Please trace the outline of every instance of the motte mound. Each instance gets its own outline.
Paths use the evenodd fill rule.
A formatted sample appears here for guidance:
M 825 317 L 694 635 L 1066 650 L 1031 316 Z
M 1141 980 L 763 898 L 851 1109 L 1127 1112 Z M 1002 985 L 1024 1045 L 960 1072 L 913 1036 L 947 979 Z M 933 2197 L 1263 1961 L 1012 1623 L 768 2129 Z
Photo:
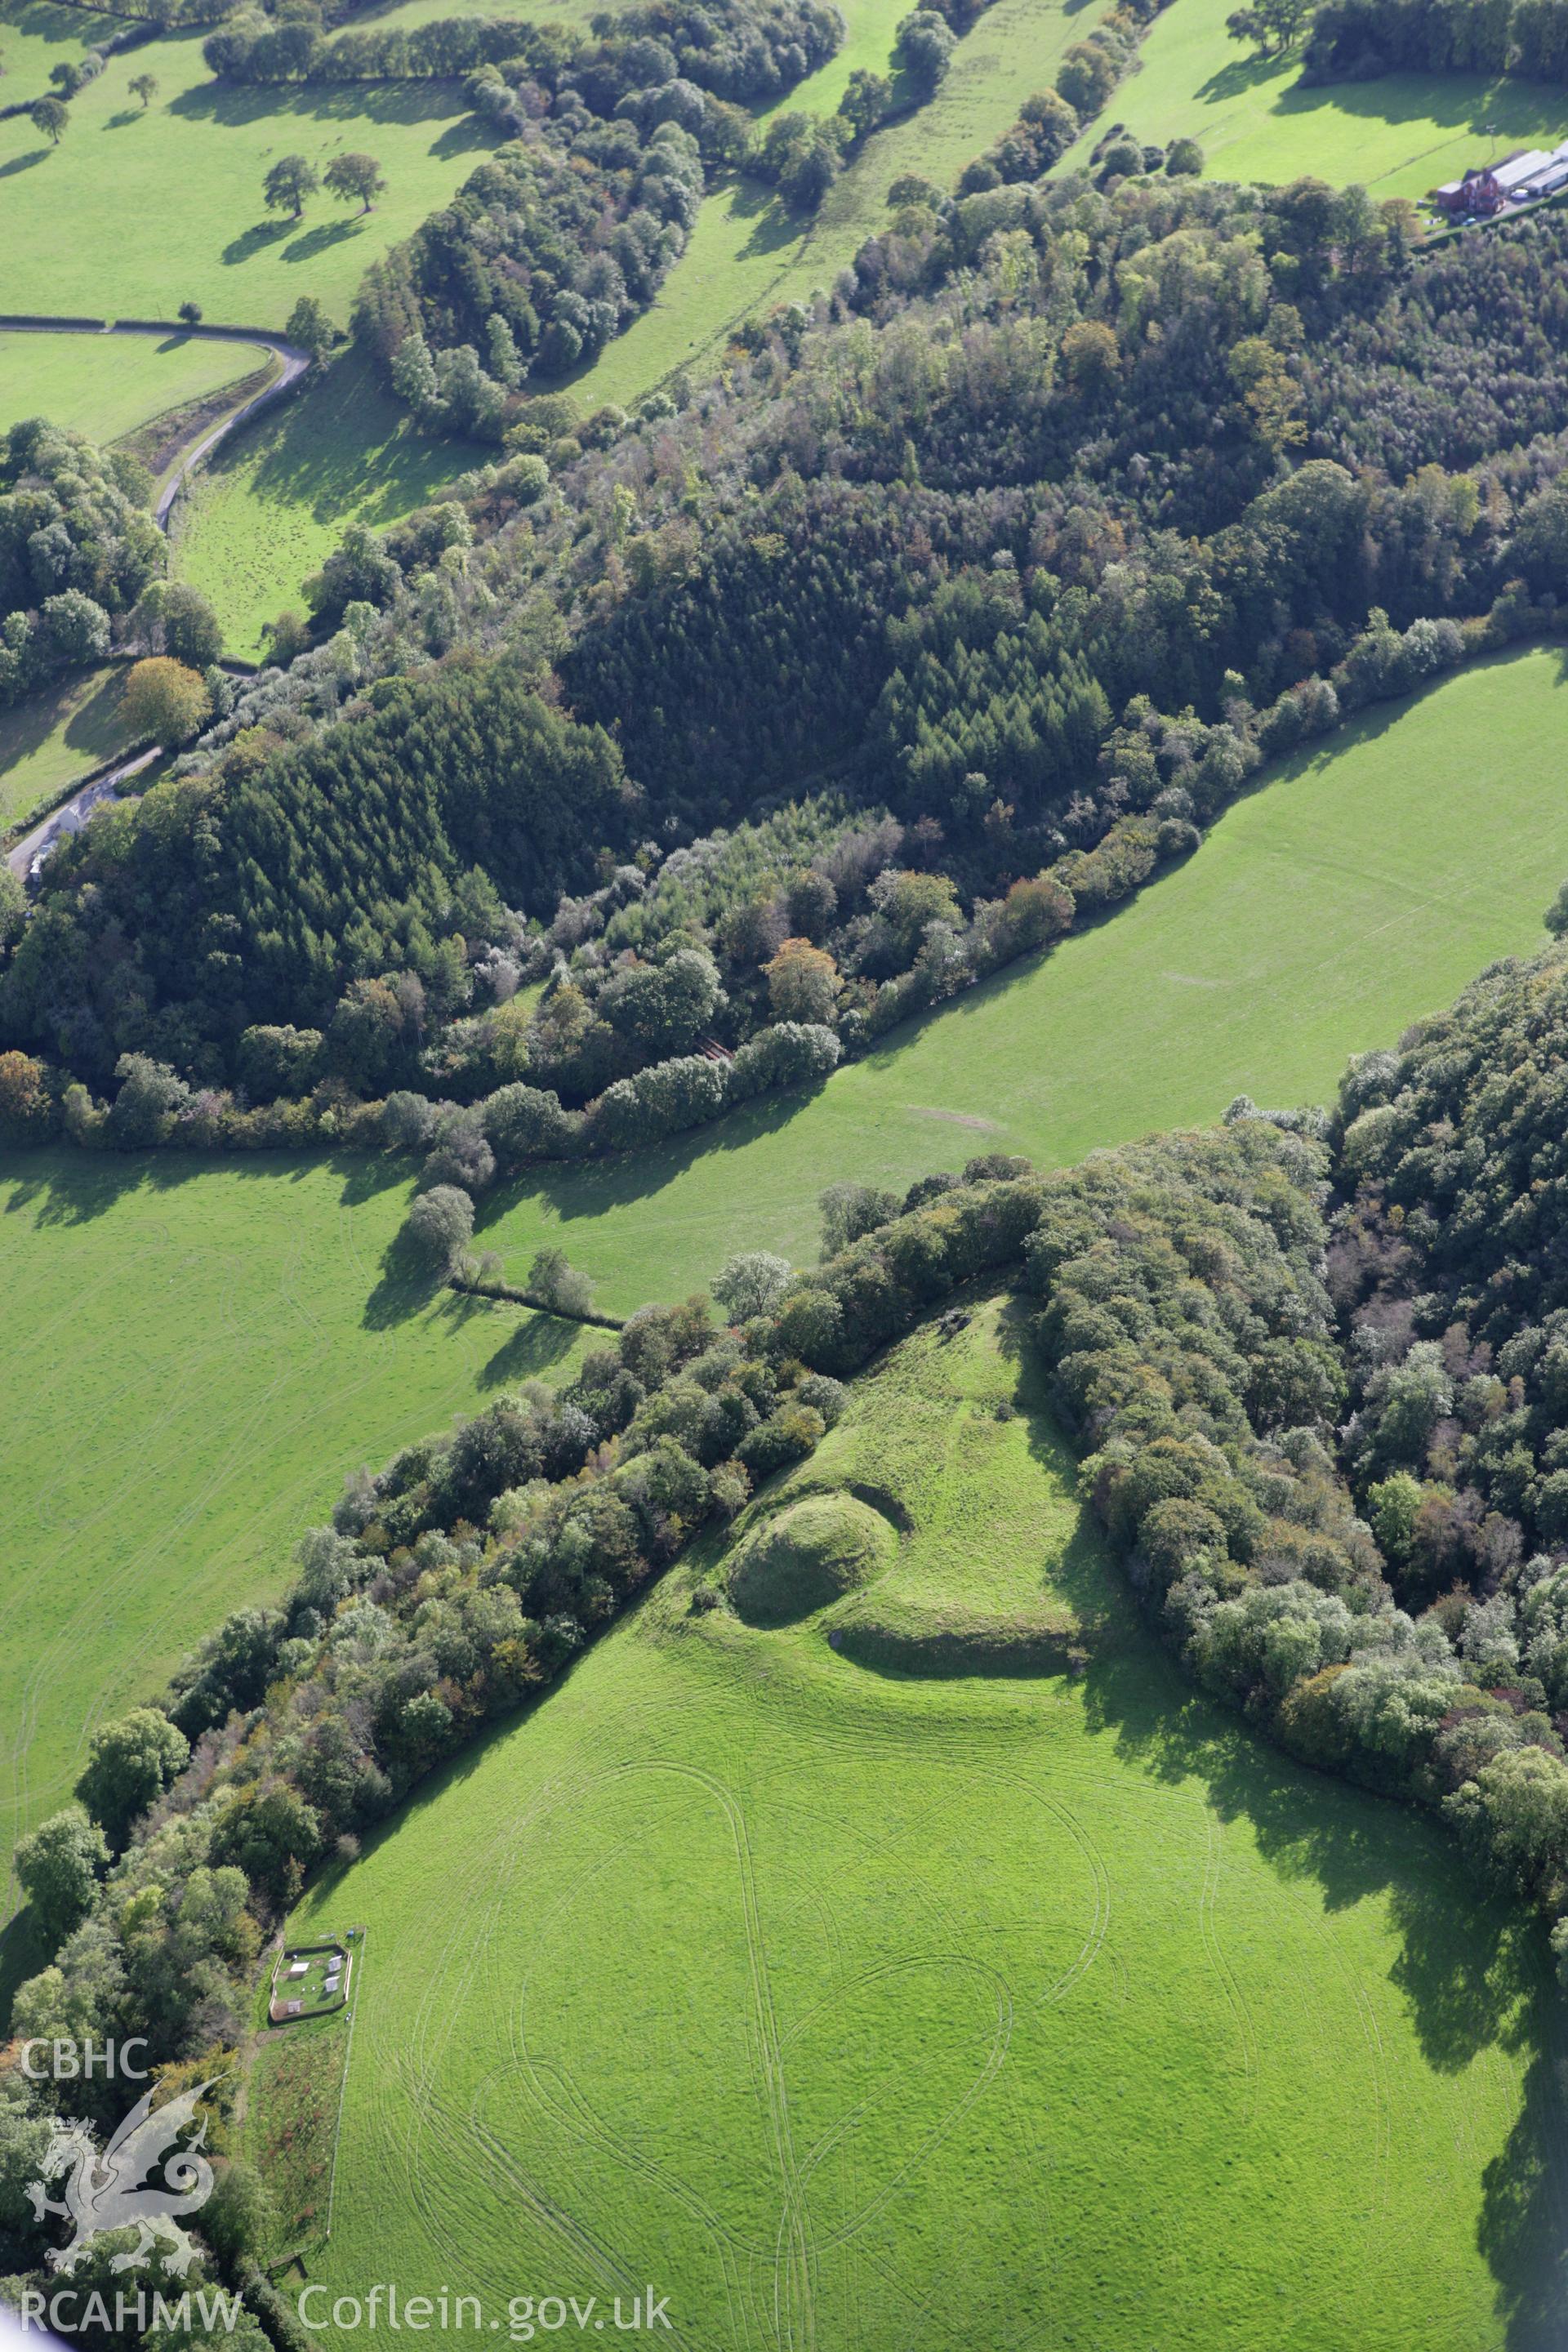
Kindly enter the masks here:
M 894 1528 L 879 1511 L 847 1495 L 807 1496 L 752 1532 L 740 1548 L 730 1574 L 730 1596 L 738 1614 L 750 1624 L 770 1628 L 793 1623 L 837 1601 L 879 1572 L 891 1560 L 898 1540 Z

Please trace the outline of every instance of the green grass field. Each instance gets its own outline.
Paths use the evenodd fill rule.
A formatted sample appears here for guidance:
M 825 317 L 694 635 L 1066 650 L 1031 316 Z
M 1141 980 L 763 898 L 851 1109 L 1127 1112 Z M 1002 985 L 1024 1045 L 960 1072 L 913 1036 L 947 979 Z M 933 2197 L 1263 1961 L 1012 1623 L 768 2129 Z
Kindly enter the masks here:
M 1568 133 L 1568 89 L 1473 76 L 1400 75 L 1314 89 L 1299 89 L 1300 55 L 1281 62 L 1256 60 L 1225 32 L 1229 0 L 1174 0 L 1151 28 L 1141 48 L 1142 68 L 1124 83 L 1061 168 L 1080 163 L 1111 121 L 1121 121 L 1142 141 L 1164 143 L 1182 134 L 1199 140 L 1209 177 L 1280 183 L 1309 173 L 1335 184 L 1363 183 L 1378 195 L 1419 197 L 1468 166 L 1534 144 L 1554 145 Z
M 1194 856 L 1096 928 L 1070 938 L 1047 958 L 1014 967 L 839 1072 L 814 1097 L 771 1101 L 644 1154 L 560 1170 L 502 1196 L 484 1212 L 483 1244 L 507 1253 L 512 1275 L 546 1238 L 600 1280 L 602 1303 L 617 1312 L 702 1283 L 737 1246 L 778 1248 L 800 1264 L 816 1258 L 819 1191 L 839 1178 L 897 1185 L 993 1148 L 1060 1165 L 1145 1131 L 1215 1119 L 1241 1090 L 1268 1103 L 1327 1099 L 1350 1054 L 1393 1042 L 1410 1019 L 1445 1005 L 1490 958 L 1544 945 L 1542 915 L 1568 870 L 1568 797 L 1560 761 L 1568 688 L 1562 652 L 1536 648 L 1466 670 L 1407 704 L 1384 706 L 1282 769 L 1225 815 Z
M 351 348 L 321 379 L 249 425 L 199 474 L 175 523 L 175 570 L 210 598 L 224 626 L 227 650 L 242 657 L 261 654 L 260 628 L 286 606 L 300 607 L 300 583 L 321 564 L 351 520 L 385 526 L 435 496 L 445 483 L 495 452 L 419 436 L 400 408 L 381 391 L 367 362 Z
M 202 62 L 199 30 L 118 55 L 71 105 L 69 128 L 53 150 L 25 117 L 0 123 L 0 220 L 6 247 L 5 305 L 17 312 L 169 318 L 184 299 L 200 301 L 212 322 L 281 327 L 300 292 L 316 294 L 342 324 L 366 264 L 447 199 L 490 142 L 465 108 L 458 84 L 241 88 L 215 84 Z M 260 185 L 269 164 L 287 152 L 301 152 L 319 166 L 349 149 L 373 152 L 382 163 L 389 187 L 374 211 L 363 219 L 318 193 L 299 224 L 265 212 Z M 146 113 L 129 91 L 130 78 L 145 70 L 158 78 L 160 91 Z
M 921 1332 L 858 1386 L 850 1413 L 803 1472 L 752 1507 L 754 1520 L 811 1492 L 896 1496 L 908 1524 L 882 1580 L 905 1604 L 1011 1619 L 1021 1601 L 1077 1620 L 1088 1655 L 1082 1675 L 871 1672 L 828 1644 L 834 1611 L 771 1632 L 688 1609 L 685 1566 L 582 1662 L 564 1686 L 437 1782 L 297 1914 L 291 1935 L 348 1916 L 367 1922 L 376 1962 L 359 2000 L 331 2242 L 310 2264 L 327 2296 L 470 2294 L 489 2327 L 534 2324 L 513 2298 L 571 2297 L 667 2296 L 671 2341 L 699 2352 L 812 2345 L 820 2352 L 1436 2352 L 1530 2344 L 1558 2252 L 1565 2156 L 1547 2093 L 1559 2038 L 1538 1934 L 1479 1903 L 1435 1828 L 1288 1764 L 1193 1695 L 1137 1629 L 1073 1498 L 1068 1458 L 1016 1366 L 1017 1330 L 988 1315 L 950 1347 Z
M 117 667 L 103 667 L 60 680 L 0 714 L 0 831 L 17 824 L 61 793 L 67 784 L 90 772 L 125 747 L 125 735 L 119 715 L 125 672 Z
M 293 1541 L 331 1505 L 345 1474 L 481 1402 L 499 1386 L 571 1363 L 579 1346 L 576 1328 L 442 1293 L 425 1298 L 383 1278 L 380 1260 L 407 1197 L 381 1170 L 266 1159 L 214 1162 L 115 1160 L 58 1153 L 0 1161 L 0 1292 L 5 1299 L 6 1640 L 0 1653 L 0 1849 L 68 1795 L 92 1726 L 160 1687 L 172 1665 L 232 1607 L 272 1597 L 287 1584 Z
M 7 0 L 0 12 L 0 58 L 8 85 L 7 101 L 42 95 L 48 88 L 49 68 L 62 58 L 79 59 L 88 47 L 121 28 L 121 20 L 55 0 Z
M 99 445 L 116 442 L 153 417 L 236 382 L 266 362 L 266 352 L 252 345 L 206 341 L 187 336 L 145 337 L 18 333 L 0 333 L 0 431 L 23 418 L 44 415 L 54 424 L 81 432 Z

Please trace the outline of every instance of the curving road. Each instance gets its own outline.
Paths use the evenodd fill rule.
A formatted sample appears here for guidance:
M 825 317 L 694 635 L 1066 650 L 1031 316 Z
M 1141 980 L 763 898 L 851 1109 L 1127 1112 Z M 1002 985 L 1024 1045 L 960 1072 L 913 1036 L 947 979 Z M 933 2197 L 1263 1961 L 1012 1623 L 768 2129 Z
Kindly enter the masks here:
M 0 332 L 73 333 L 89 337 L 125 335 L 166 337 L 173 335 L 268 351 L 277 363 L 277 373 L 258 393 L 237 404 L 212 425 L 197 427 L 167 472 L 154 505 L 154 519 L 166 532 L 174 499 L 189 476 L 227 436 L 297 382 L 310 363 L 310 353 L 269 331 L 184 324 L 181 322 L 147 323 L 117 320 L 101 326 L 69 318 L 0 316 Z
M 166 534 L 174 500 L 193 472 L 222 442 L 296 383 L 310 363 L 310 353 L 268 331 L 114 322 L 102 327 L 84 325 L 78 320 L 0 319 L 0 332 L 80 333 L 85 336 L 188 334 L 195 339 L 265 349 L 278 365 L 268 383 L 205 427 L 198 426 L 168 468 L 153 509 L 156 523 Z M 73 796 L 56 807 L 5 855 L 8 868 L 26 883 L 33 867 L 64 835 L 79 831 L 91 809 L 118 798 L 117 785 L 142 772 L 160 755 L 163 747 L 154 746 L 89 779 Z
M 35 861 L 46 856 L 62 836 L 79 832 L 90 812 L 100 804 L 118 799 L 118 784 L 142 772 L 161 755 L 163 747 L 155 744 L 89 780 L 68 800 L 56 807 L 5 855 L 7 866 L 26 884 Z

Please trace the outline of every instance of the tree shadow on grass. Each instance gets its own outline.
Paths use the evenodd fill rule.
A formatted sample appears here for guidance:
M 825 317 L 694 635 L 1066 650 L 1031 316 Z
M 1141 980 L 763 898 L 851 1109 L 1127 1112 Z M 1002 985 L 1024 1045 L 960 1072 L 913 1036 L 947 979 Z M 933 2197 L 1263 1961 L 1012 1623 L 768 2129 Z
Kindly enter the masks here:
M 478 116 L 465 115 L 462 119 L 448 125 L 431 144 L 428 153 L 437 160 L 448 160 L 455 156 L 489 149 L 495 144 L 494 135 Z
M 434 1307 L 446 1287 L 444 1279 L 418 1265 L 398 1234 L 384 1251 L 381 1275 L 365 1303 L 361 1318 L 363 1328 L 379 1331 L 393 1329 Z
M 1231 59 L 1200 85 L 1196 94 L 1201 100 L 1211 104 L 1221 103 L 1239 98 L 1276 78 L 1291 64 L 1300 60 L 1286 58 L 1252 56 Z
M 738 256 L 742 261 L 779 251 L 802 240 L 809 222 L 791 214 L 775 189 L 763 181 L 744 176 L 734 183 L 735 193 L 731 207 L 732 216 L 739 221 L 751 223 L 750 230 Z
M 30 1905 L 16 1912 L 0 1929 L 0 2042 L 5 2038 L 14 1999 L 19 1986 L 47 1965 L 48 1954 L 37 1932 Z
M 551 1316 L 522 1308 L 518 1323 L 478 1373 L 478 1383 L 481 1390 L 511 1388 L 529 1379 L 541 1377 L 573 1351 L 580 1327 Z M 607 1342 L 614 1334 L 600 1334 Z
M 408 1182 L 408 1167 L 377 1155 L 287 1150 L 207 1154 L 171 1150 L 128 1153 L 81 1150 L 65 1144 L 37 1150 L 0 1152 L 0 1181 L 7 1186 L 4 1213 L 33 1211 L 40 1228 L 61 1228 L 88 1223 L 112 1209 L 125 1195 L 141 1191 L 169 1192 L 217 1172 L 258 1182 L 303 1182 L 324 1167 L 342 1179 L 341 1206 L 354 1206 Z
M 362 121 L 408 126 L 459 121 L 474 127 L 475 143 L 493 145 L 497 140 L 473 117 L 458 88 L 449 82 L 416 80 L 383 84 L 357 83 L 260 84 L 242 86 L 210 79 L 192 86 L 170 101 L 169 113 L 208 120 L 224 127 L 247 127 L 264 120 L 324 122 Z
M 1476 128 L 1484 121 L 1495 142 L 1493 152 L 1511 142 L 1558 127 L 1564 104 L 1562 86 L 1461 76 L 1398 74 L 1359 83 L 1337 83 L 1329 88 L 1293 86 L 1280 93 L 1270 111 L 1279 117 L 1308 115 L 1330 106 L 1339 115 L 1393 124 L 1430 121 L 1454 132 Z
M 712 1123 L 657 1143 L 599 1159 L 542 1164 L 497 1189 L 479 1204 L 476 1241 L 532 1201 L 542 1202 L 563 1224 L 593 1219 L 647 1200 L 688 1172 L 699 1161 L 729 1151 L 742 1150 L 764 1136 L 781 1131 L 812 1102 L 813 1094 L 799 1093 L 761 1098 Z M 835 1171 L 828 1170 L 819 1180 L 826 1183 Z
M 255 224 L 228 243 L 222 250 L 220 258 L 226 266 L 240 266 L 289 233 L 292 222 L 264 221 Z
M 362 234 L 365 224 L 362 215 L 351 219 L 321 224 L 306 231 L 283 249 L 283 258 L 289 263 L 307 261 Z
M 52 151 L 48 148 L 41 148 L 35 150 L 27 151 L 0 164 L 0 178 L 15 175 L 46 161 Z
M 20 763 L 38 751 L 65 721 L 61 740 L 82 757 L 84 769 L 121 749 L 124 739 L 117 719 L 125 672 L 112 668 L 93 683 L 94 672 L 79 670 L 52 681 L 39 692 L 28 696 L 0 717 L 0 764 L 7 768 Z
M 317 522 L 338 522 L 348 513 L 374 527 L 395 520 L 437 494 L 439 488 L 484 455 L 475 445 L 458 440 L 437 441 L 423 436 L 381 389 L 362 352 L 350 349 L 296 400 L 260 416 L 232 438 L 209 468 L 216 481 L 243 469 L 249 494 L 257 499 L 307 507 Z

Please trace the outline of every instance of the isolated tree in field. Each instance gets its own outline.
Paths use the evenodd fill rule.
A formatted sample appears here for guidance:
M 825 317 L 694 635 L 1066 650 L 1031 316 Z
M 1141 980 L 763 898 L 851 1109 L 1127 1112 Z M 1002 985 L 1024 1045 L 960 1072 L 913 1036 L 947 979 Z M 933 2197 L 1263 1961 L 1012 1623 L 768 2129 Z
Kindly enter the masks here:
M 69 121 L 68 108 L 58 97 L 43 97 L 32 104 L 28 110 L 30 120 L 37 130 L 47 134 L 52 144 L 58 145 L 60 137 Z
M 301 295 L 292 309 L 284 330 L 287 339 L 309 352 L 313 360 L 319 361 L 339 340 L 339 330 L 317 298 L 311 295 Z
M 157 78 L 150 72 L 143 72 L 132 77 L 128 85 L 131 94 L 138 98 L 144 111 L 148 109 L 159 88 Z
M 375 198 L 385 191 L 385 181 L 378 162 L 367 153 L 354 152 L 342 154 L 333 159 L 325 171 L 323 184 L 329 193 L 341 201 L 361 203 L 363 213 L 369 213 Z
M 185 326 L 193 328 L 200 324 L 203 315 L 202 305 L 193 300 L 185 300 L 179 305 L 176 316 Z
M 77 1783 L 76 1794 L 115 1846 L 123 1845 L 132 1823 L 152 1806 L 189 1762 L 190 1748 L 184 1735 L 155 1707 L 142 1707 L 99 1729 L 92 1738 L 88 1763 Z
M 195 734 L 209 715 L 212 703 L 201 675 L 171 656 L 153 656 L 136 663 L 128 677 L 121 706 L 124 723 L 133 738 L 151 737 L 167 748 L 183 743 Z
M 291 154 L 279 159 L 266 173 L 263 189 L 264 199 L 268 208 L 280 211 L 291 209 L 296 220 L 302 216 L 304 201 L 320 184 L 319 176 L 313 165 L 303 156 Z
M 90 1906 L 98 1873 L 108 1864 L 109 1850 L 102 1832 L 79 1804 L 73 1804 L 46 1821 L 16 1848 L 15 1862 L 17 1878 L 30 1901 L 46 1944 L 53 1950 L 79 1925 Z

